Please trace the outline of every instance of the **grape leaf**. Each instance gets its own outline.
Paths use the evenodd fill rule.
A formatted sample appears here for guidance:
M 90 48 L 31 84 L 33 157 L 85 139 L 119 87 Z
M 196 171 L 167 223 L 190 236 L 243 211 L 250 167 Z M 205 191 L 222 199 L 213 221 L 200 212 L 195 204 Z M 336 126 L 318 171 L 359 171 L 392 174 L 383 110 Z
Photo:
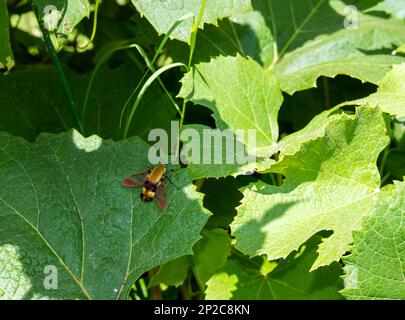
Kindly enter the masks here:
M 367 97 L 360 99 L 344 103 L 343 105 L 351 104 L 358 105 L 368 104 L 379 107 L 382 111 L 400 117 L 405 117 L 405 63 L 398 65 L 394 65 L 391 71 L 387 73 L 385 77 L 380 81 L 379 86 L 376 92 Z
M 209 219 L 205 228 L 209 229 L 220 228 L 227 228 L 234 218 L 236 214 L 236 207 L 240 204 L 240 200 L 244 197 L 238 189 L 250 182 L 255 181 L 250 177 L 242 177 L 236 178 L 229 176 L 228 177 L 216 179 L 212 178 L 205 179 L 199 191 L 204 194 L 204 202 L 203 200 L 204 207 L 208 209 L 212 214 L 212 215 Z M 249 182 L 242 181 L 249 178 Z M 221 195 L 219 202 L 219 195 Z
M 185 76 L 182 80 L 182 86 L 179 96 L 209 108 L 214 111 L 213 115 L 217 128 L 223 131 L 229 129 L 236 137 L 238 128 L 244 130 L 244 136 L 237 140 L 245 146 L 246 154 L 262 157 L 269 157 L 269 151 L 276 144 L 278 137 L 278 131 L 277 114 L 283 99 L 276 80 L 272 75 L 264 70 L 255 61 L 238 56 L 234 57 L 218 57 L 207 63 L 202 63 L 195 66 Z M 254 145 L 249 145 L 248 130 L 254 129 L 256 140 Z M 222 172 L 229 170 L 228 174 L 235 172 L 235 164 L 231 164 L 229 169 L 224 163 L 221 167 Z M 209 172 L 207 176 L 213 176 Z
M 331 1 L 318 0 L 314 1 L 288 0 L 290 1 L 280 0 L 256 0 L 252 2 L 253 8 L 261 13 L 272 32 L 278 52 L 277 56 L 280 58 L 287 53 L 302 46 L 307 41 L 321 34 L 328 34 L 333 32 L 342 28 L 343 19 L 331 6 Z
M 230 253 L 230 238 L 227 232 L 221 229 L 204 230 L 201 231 L 202 237 L 193 247 L 193 255 L 181 257 L 166 264 L 160 267 L 159 271 L 151 280 L 150 286 L 151 286 L 161 283 L 168 285 L 181 285 L 186 278 L 189 267 L 191 267 L 198 282 L 200 287 L 204 288 L 207 281 L 214 273 L 216 269 L 220 267 L 225 263 L 227 258 Z
M 341 273 L 341 268 L 338 263 L 310 272 L 309 270 L 316 257 L 316 246 L 320 241 L 320 237 L 316 236 L 310 240 L 297 252 L 291 254 L 287 259 L 280 261 L 276 267 L 268 273 L 267 268 L 263 268 L 267 261 L 255 268 L 246 268 L 241 263 L 234 259 L 228 259 L 227 263 L 214 274 L 207 283 L 206 295 L 206 299 L 210 300 L 212 299 L 227 300 L 231 299 L 238 300 L 250 300 L 259 299 L 274 300 L 291 299 L 298 300 L 303 299 L 307 300 L 320 299 L 341 299 L 341 297 L 337 292 L 342 286 L 342 281 L 338 279 Z
M 257 160 L 240 164 L 236 161 L 228 161 L 226 157 L 231 156 L 231 160 L 236 160 L 235 154 L 237 150 L 244 150 L 245 155 L 248 154 L 244 145 L 238 140 L 236 136 L 232 134 L 226 135 L 216 130 L 203 125 L 184 125 L 181 137 L 183 144 L 181 155 L 183 163 L 187 163 L 186 169 L 191 177 L 195 180 L 208 177 L 214 177 L 216 178 L 230 176 L 247 175 L 252 174 L 255 169 L 259 166 Z M 266 161 L 259 158 L 263 163 L 262 165 L 267 168 L 265 164 L 269 164 L 272 160 Z M 217 141 L 222 142 L 219 146 Z M 190 136 L 186 139 L 189 134 Z
M 232 231 L 237 240 L 236 247 L 249 256 L 267 254 L 269 260 L 285 257 L 316 233 L 322 230 L 332 230 L 333 234 L 318 247 L 319 256 L 314 263 L 312 270 L 328 264 L 339 259 L 347 250 L 352 240 L 351 231 L 361 227 L 362 217 L 368 214 L 379 189 L 380 179 L 376 164 L 377 157 L 387 144 L 389 139 L 385 133 L 386 128 L 381 112 L 375 108 L 362 107 L 358 109 L 355 116 L 343 114 L 338 118 L 332 117 L 327 125 L 323 136 L 302 143 L 300 148 L 294 155 L 287 155 L 280 161 L 271 167 L 270 171 L 284 175 L 286 178 L 282 186 L 278 187 L 259 182 L 243 190 L 244 196 L 241 206 L 237 208 L 238 213 L 231 226 Z
M 31 66 L 26 68 L 17 70 L 8 76 L 0 76 L 0 87 L 5 90 L 0 90 L 0 101 L 2 101 L 0 111 L 0 129 L 25 138 L 32 141 L 42 132 L 60 133 L 74 126 L 74 121 L 67 101 L 57 75 L 52 67 L 44 66 Z M 84 121 L 87 134 L 96 134 L 104 138 L 122 139 L 122 129 L 118 128 L 121 111 L 134 86 L 142 76 L 137 69 L 127 66 L 122 66 L 114 69 L 102 68 L 95 79 Z M 160 89 L 157 85 L 153 85 L 148 90 L 135 114 L 130 128 L 129 135 L 136 135 L 146 140 L 151 129 L 161 128 L 170 133 L 170 120 L 175 119 L 175 111 L 166 95 Z M 78 74 L 66 68 L 65 72 L 73 92 L 77 104 L 81 107 L 89 80 L 89 75 Z M 160 117 L 154 116 L 158 112 Z
M 192 258 L 192 267 L 196 278 L 202 288 L 204 288 L 206 283 L 215 271 L 218 268 L 224 264 L 230 252 L 231 247 L 230 244 L 231 240 L 230 237 L 226 231 L 222 229 L 214 229 L 210 230 L 202 230 L 203 239 L 196 243 L 193 248 L 194 254 Z
M 201 1 L 185 0 L 167 0 L 163 1 L 157 0 L 131 0 L 138 11 L 147 18 L 159 34 L 167 33 L 174 24 L 181 18 L 186 15 L 191 13 L 196 21 L 200 11 Z M 247 11 L 251 8 L 250 0 L 244 0 L 234 1 L 228 0 L 219 2 L 211 0 L 207 0 L 200 27 L 202 28 L 205 23 L 213 24 L 217 24 L 217 20 L 230 15 Z M 171 37 L 185 42 L 189 41 L 190 36 L 193 23 L 193 19 L 188 19 L 180 24 L 171 35 Z
M 394 45 L 401 45 L 405 40 L 405 32 L 402 21 L 394 19 L 387 19 L 366 15 L 357 11 L 353 17 L 345 16 L 345 5 L 340 1 L 331 1 L 327 4 L 332 7 L 335 12 L 340 15 L 340 28 L 334 32 L 327 35 L 321 34 L 285 55 L 281 56 L 278 63 L 270 67 L 279 79 L 282 90 L 291 94 L 297 91 L 315 87 L 317 78 L 322 75 L 332 77 L 338 74 L 346 74 L 361 80 L 375 83 L 381 79 L 393 64 L 398 64 L 404 61 L 404 58 L 381 54 L 372 54 L 372 51 L 385 48 L 389 49 Z M 353 24 L 347 28 L 344 28 L 345 18 Z M 368 67 L 372 64 L 373 68 Z
M 288 57 L 280 63 L 280 65 L 274 69 L 283 91 L 292 94 L 297 91 L 307 89 L 316 86 L 316 80 L 321 76 L 334 77 L 339 74 L 344 74 L 363 81 L 377 84 L 390 69 L 393 65 L 405 62 L 405 58 L 401 57 L 386 55 L 366 55 L 359 52 L 351 52 L 346 55 L 332 61 L 318 62 L 309 64 L 303 67 L 302 65 L 297 67 L 292 61 L 292 56 Z M 369 68 L 371 64 L 374 68 Z
M 82 19 L 90 16 L 90 4 L 88 0 L 78 0 L 74 1 L 58 0 L 33 0 L 33 6 L 37 8 L 37 12 L 39 19 L 44 21 L 45 28 L 49 31 L 56 33 L 57 43 L 57 47 L 61 48 L 67 39 L 68 35 L 72 32 L 76 25 L 79 24 Z
M 405 44 L 403 44 L 397 48 L 396 51 L 396 52 L 401 53 L 405 53 Z
M 221 55 L 224 56 L 240 54 L 245 57 L 250 57 L 261 65 L 266 66 L 270 65 L 273 60 L 274 53 L 273 38 L 271 31 L 267 26 L 260 12 L 254 11 L 232 15 L 231 17 L 219 20 L 217 26 L 211 25 L 206 25 L 203 30 L 199 30 L 193 58 L 193 63 L 209 62 L 211 58 Z M 178 41 L 171 41 L 168 45 L 168 52 L 174 60 L 188 63 L 190 47 L 185 43 Z
M 174 286 L 178 287 L 183 283 L 186 278 L 189 267 L 190 261 L 190 256 L 184 256 L 179 258 L 178 258 L 160 266 L 158 273 L 153 276 L 149 282 L 148 287 L 152 287 L 161 283 L 170 286 Z
M 34 299 L 38 298 L 61 299 L 125 299 L 134 281 L 144 272 L 156 266 L 192 252 L 192 246 L 200 237 L 200 232 L 208 218 L 208 212 L 202 208 L 201 194 L 197 193 L 191 179 L 180 169 L 172 175 L 172 181 L 177 185 L 167 184 L 167 208 L 163 213 L 155 203 L 143 203 L 139 198 L 140 191 L 122 187 L 121 179 L 150 167 L 147 157 L 148 146 L 136 137 L 119 142 L 104 140 L 94 136 L 85 139 L 75 131 L 58 135 L 41 134 L 34 145 L 5 133 L 0 134 L 0 174 L 2 178 L 0 185 L 0 297 L 7 299 Z M 44 287 L 47 265 L 57 269 L 57 290 L 49 290 Z
M 344 258 L 345 268 L 345 288 L 340 292 L 346 297 L 350 299 L 405 299 L 405 230 L 403 226 L 405 219 L 405 183 L 396 181 L 393 184 L 383 188 L 378 201 L 373 210 L 373 214 L 365 219 L 362 229 L 353 233 L 354 243 L 352 252 L 350 256 Z
M 13 54 L 10 43 L 9 28 L 9 18 L 7 8 L 7 1 L 3 1 L 0 5 L 0 71 L 9 71 L 15 65 Z
M 312 120 L 302 129 L 284 137 L 276 144 L 271 153 L 276 153 L 274 152 L 280 151 L 279 159 L 287 155 L 293 155 L 301 148 L 301 144 L 308 141 L 324 135 L 325 128 L 333 114 L 339 108 L 335 107 L 328 110 L 326 110 L 312 118 Z
M 404 19 L 405 17 L 405 0 L 384 0 L 380 2 L 375 6 L 366 10 L 369 11 L 382 11 L 391 15 L 399 19 Z

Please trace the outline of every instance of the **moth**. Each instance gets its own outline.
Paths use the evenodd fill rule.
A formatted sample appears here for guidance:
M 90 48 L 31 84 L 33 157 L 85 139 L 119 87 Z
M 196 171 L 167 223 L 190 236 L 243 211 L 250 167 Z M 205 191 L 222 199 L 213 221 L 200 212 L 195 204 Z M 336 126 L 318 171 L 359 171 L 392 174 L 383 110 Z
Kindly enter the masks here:
M 122 181 L 122 185 L 126 187 L 135 188 L 143 186 L 140 197 L 143 202 L 151 202 L 155 198 L 159 208 L 163 211 L 166 207 L 166 168 L 164 164 L 160 164 L 151 169 L 148 169 L 144 171 L 130 176 L 126 178 Z

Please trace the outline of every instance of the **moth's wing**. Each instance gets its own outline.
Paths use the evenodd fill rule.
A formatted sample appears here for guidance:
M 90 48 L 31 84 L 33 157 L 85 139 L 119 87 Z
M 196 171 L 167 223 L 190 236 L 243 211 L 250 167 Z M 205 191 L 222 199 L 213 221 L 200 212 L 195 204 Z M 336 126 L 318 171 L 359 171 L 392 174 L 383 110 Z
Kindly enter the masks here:
M 126 187 L 136 188 L 142 186 L 144 183 L 148 174 L 151 171 L 148 169 L 144 171 L 143 172 L 132 175 L 126 178 L 122 181 L 122 185 Z
M 155 195 L 156 200 L 159 207 L 162 211 L 165 210 L 167 202 L 166 199 L 166 179 L 164 176 L 161 180 L 161 181 L 156 190 Z

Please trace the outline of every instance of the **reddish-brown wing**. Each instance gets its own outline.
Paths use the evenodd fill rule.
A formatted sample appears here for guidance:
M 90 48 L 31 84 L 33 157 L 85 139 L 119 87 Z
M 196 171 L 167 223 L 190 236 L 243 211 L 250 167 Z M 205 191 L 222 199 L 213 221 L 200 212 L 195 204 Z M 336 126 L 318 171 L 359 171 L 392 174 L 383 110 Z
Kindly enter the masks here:
M 162 177 L 161 181 L 159 184 L 155 193 L 155 197 L 158 205 L 159 207 L 162 211 L 165 210 L 166 206 L 166 178 L 164 177 Z
M 144 183 L 150 171 L 148 168 L 147 170 L 143 171 L 143 172 L 132 175 L 126 178 L 122 181 L 122 185 L 126 187 L 136 188 L 142 186 Z

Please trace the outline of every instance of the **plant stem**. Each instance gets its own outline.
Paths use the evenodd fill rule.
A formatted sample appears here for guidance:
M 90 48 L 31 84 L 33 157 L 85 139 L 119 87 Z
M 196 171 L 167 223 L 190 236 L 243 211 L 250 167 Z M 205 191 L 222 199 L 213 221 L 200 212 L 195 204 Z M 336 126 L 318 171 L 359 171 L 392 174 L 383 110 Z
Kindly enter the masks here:
M 150 288 L 150 289 L 151 295 L 150 293 L 151 300 L 162 300 L 162 294 L 159 283 L 156 285 Z M 154 275 L 158 272 L 159 268 L 152 268 L 148 273 L 149 280 L 150 279 L 152 279 Z
M 163 73 L 168 70 L 177 67 L 182 67 L 180 66 L 186 67 L 183 63 L 177 62 L 179 63 L 173 63 L 160 68 L 147 80 L 141 89 L 134 103 L 132 108 L 125 125 L 123 138 L 126 139 L 127 137 L 130 125 L 135 112 L 140 102 L 146 91 L 153 82 L 155 80 Z
M 83 128 L 79 111 L 74 100 L 72 92 L 64 72 L 60 61 L 54 47 L 48 31 L 44 26 L 42 19 L 37 18 L 41 31 L 42 31 L 45 44 L 53 62 L 55 68 L 57 72 L 62 83 L 63 88 L 72 113 L 75 120 L 78 128 L 81 133 L 83 133 Z
M 188 65 L 188 69 L 190 69 L 192 61 L 193 55 L 195 48 L 196 41 L 198 29 L 200 25 L 205 8 L 206 4 L 206 0 L 202 0 L 201 4 L 198 18 L 196 24 L 195 22 L 192 28 L 190 40 L 190 52 Z
M 330 93 L 328 79 L 326 77 L 322 77 L 323 85 L 324 94 L 325 102 L 325 109 L 329 109 L 331 105 L 330 97 Z
M 206 4 L 206 0 L 202 0 L 200 8 L 198 17 L 197 22 L 194 23 L 192 28 L 190 40 L 190 50 L 188 63 L 187 68 L 187 72 L 190 71 L 194 52 L 195 48 L 198 30 L 199 27 L 203 16 Z M 180 144 L 180 138 L 185 116 L 186 110 L 186 106 L 188 101 L 187 98 L 184 98 L 183 103 L 179 127 L 179 135 L 176 148 L 176 156 L 178 157 L 179 150 Z
M 97 22 L 98 12 L 99 4 L 100 0 L 95 0 L 94 18 L 93 24 L 93 28 L 92 32 L 91 37 L 87 43 L 82 47 L 79 46 L 78 48 L 81 49 L 86 49 L 93 41 L 95 37 L 97 28 Z

